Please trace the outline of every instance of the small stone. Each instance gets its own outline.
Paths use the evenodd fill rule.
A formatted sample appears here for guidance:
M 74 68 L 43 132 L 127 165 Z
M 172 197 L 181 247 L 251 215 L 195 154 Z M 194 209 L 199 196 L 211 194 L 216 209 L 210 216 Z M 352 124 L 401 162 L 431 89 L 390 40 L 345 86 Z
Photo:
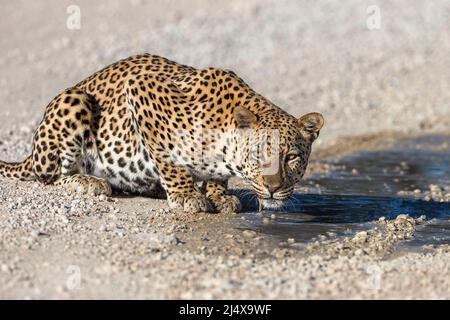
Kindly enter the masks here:
M 243 232 L 243 236 L 247 238 L 253 238 L 258 234 L 255 231 L 251 230 L 244 230 Z
M 355 237 L 361 238 L 365 238 L 367 237 L 367 233 L 366 231 L 363 231 L 356 233 Z
M 0 271 L 5 273 L 9 273 L 10 271 L 10 269 L 8 265 L 4 264 L 3 263 L 0 267 Z
M 115 230 L 117 227 L 117 225 L 113 222 L 112 222 L 108 224 L 107 230 Z
M 424 222 L 426 219 L 426 215 L 421 215 L 418 219 L 417 217 L 417 222 Z
M 327 235 L 330 237 L 333 237 L 337 235 L 335 232 L 330 232 L 332 231 L 328 232 L 327 231 Z
M 430 186 L 429 184 L 430 191 L 435 193 L 436 192 L 440 192 L 442 191 L 440 187 L 436 185 L 431 184 Z
M 275 249 L 272 251 L 272 255 L 279 259 L 282 258 L 289 256 L 289 251 L 285 249 Z

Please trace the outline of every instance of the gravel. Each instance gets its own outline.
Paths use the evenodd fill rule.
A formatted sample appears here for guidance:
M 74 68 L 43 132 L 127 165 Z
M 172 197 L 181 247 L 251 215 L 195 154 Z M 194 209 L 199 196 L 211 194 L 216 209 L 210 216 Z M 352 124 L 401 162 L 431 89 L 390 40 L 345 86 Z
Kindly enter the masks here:
M 295 0 L 214 2 L 199 0 L 184 2 L 164 1 L 90 1 L 78 1 L 82 15 L 81 30 L 67 30 L 66 2 L 4 2 L 0 30 L 4 36 L 0 38 L 1 100 L 0 155 L 2 160 L 20 160 L 30 153 L 32 134 L 40 120 L 44 109 L 52 97 L 107 64 L 134 53 L 149 52 L 199 67 L 216 66 L 233 69 L 258 91 L 295 115 L 317 110 L 325 115 L 326 124 L 316 145 L 316 158 L 354 148 L 360 136 L 374 134 L 384 139 L 393 131 L 404 135 L 448 131 L 450 123 L 450 73 L 442 72 L 449 64 L 449 4 L 445 1 L 399 1 L 381 4 L 382 29 L 370 31 L 366 26 L 367 8 L 374 1 L 299 1 Z M 173 298 L 196 299 L 227 298 L 449 298 L 450 247 L 440 246 L 423 252 L 394 255 L 396 245 L 413 237 L 418 220 L 403 216 L 391 221 L 374 221 L 371 229 L 343 239 L 329 233 L 310 245 L 291 239 L 283 243 L 254 231 L 238 229 L 239 219 L 222 215 L 192 215 L 173 212 L 167 208 L 165 201 L 138 197 L 90 197 L 28 182 L 16 182 L 0 179 L 0 298 Z M 406 195 L 448 202 L 449 189 L 442 186 L 430 186 L 429 190 Z M 357 136 L 351 145 L 332 145 L 347 135 Z M 312 170 L 334 170 L 313 164 Z
M 377 222 L 378 226 L 376 226 L 372 229 L 367 231 L 361 231 L 357 233 L 352 237 L 336 238 L 330 240 L 325 237 L 306 246 L 306 250 L 315 254 L 319 254 L 325 257 L 348 256 L 348 257 L 365 255 L 377 258 L 382 258 L 392 253 L 394 248 L 400 241 L 404 241 L 412 238 L 414 234 L 417 224 L 424 221 L 423 217 L 415 219 L 406 215 L 400 214 L 395 219 L 387 221 L 381 217 Z
M 431 184 L 429 186 L 429 190 L 424 190 L 416 189 L 413 191 L 405 191 L 403 190 L 398 192 L 398 196 L 407 196 L 425 200 L 426 202 L 431 200 L 439 202 L 450 202 L 450 186 L 440 186 Z

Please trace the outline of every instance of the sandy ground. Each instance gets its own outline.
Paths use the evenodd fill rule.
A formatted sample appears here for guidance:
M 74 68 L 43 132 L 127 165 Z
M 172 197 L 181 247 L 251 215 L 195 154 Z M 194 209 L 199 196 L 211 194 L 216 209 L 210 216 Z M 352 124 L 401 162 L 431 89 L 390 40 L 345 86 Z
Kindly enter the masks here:
M 312 111 L 322 111 L 327 121 L 317 144 L 311 171 L 319 169 L 321 159 L 360 149 L 382 148 L 405 136 L 447 131 L 450 125 L 450 54 L 450 7 L 447 1 L 346 1 L 344 6 L 340 1 L 167 1 L 76 1 L 81 10 L 81 30 L 68 30 L 66 9 L 73 1 L 1 1 L 0 76 L 0 159 L 19 160 L 30 151 L 32 132 L 51 98 L 106 64 L 135 53 L 149 52 L 199 67 L 216 66 L 233 69 L 256 89 L 277 104 L 296 115 Z M 391 254 L 396 244 L 411 237 L 418 221 L 403 217 L 391 222 L 376 222 L 378 226 L 369 232 L 346 239 L 326 239 L 301 248 L 302 244 L 281 245 L 274 239 L 237 228 L 239 216 L 179 214 L 169 211 L 164 201 L 137 197 L 92 198 L 30 183 L 18 183 L 1 179 L 0 184 L 0 298 L 429 298 L 450 298 L 450 248 L 443 246 L 420 253 Z M 378 3 L 381 11 L 380 30 L 368 30 L 366 7 Z

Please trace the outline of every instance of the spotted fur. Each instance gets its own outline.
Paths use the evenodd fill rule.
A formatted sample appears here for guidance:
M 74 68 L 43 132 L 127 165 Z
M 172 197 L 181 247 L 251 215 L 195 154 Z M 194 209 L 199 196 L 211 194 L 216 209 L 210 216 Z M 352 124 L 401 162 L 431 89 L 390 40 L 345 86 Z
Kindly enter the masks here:
M 277 205 L 292 194 L 293 187 L 302 177 L 307 165 L 312 143 L 317 137 L 323 124 L 323 117 L 317 113 L 311 113 L 296 119 L 254 91 L 232 71 L 213 68 L 199 70 L 154 55 L 144 54 L 121 60 L 101 70 L 55 97 L 46 108 L 45 115 L 34 135 L 32 155 L 20 163 L 0 162 L 0 176 L 25 180 L 36 180 L 44 184 L 64 185 L 71 189 L 96 194 L 111 194 L 112 188 L 156 196 L 165 191 L 170 207 L 193 212 L 205 211 L 238 212 L 241 206 L 237 198 L 226 194 L 228 178 L 238 176 L 250 181 L 259 199 L 268 206 Z M 267 175 L 261 162 L 252 158 L 252 132 L 269 128 L 268 144 L 276 145 L 276 170 Z M 277 143 L 270 142 L 275 131 L 278 135 Z

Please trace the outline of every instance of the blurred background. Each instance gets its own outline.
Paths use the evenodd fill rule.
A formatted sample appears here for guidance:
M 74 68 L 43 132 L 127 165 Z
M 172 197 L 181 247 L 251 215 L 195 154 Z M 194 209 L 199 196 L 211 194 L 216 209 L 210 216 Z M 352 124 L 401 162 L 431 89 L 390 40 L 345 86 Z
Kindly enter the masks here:
M 13 1 L 2 0 L 1 5 L 0 33 L 0 97 L 2 102 L 0 109 L 1 130 L 11 130 L 17 127 L 29 132 L 41 118 L 43 109 L 54 96 L 106 65 L 133 54 L 148 52 L 200 68 L 211 66 L 232 69 L 257 91 L 296 116 L 313 111 L 322 112 L 327 121 L 318 144 L 324 145 L 341 136 L 390 131 L 416 132 L 447 130 L 450 126 L 450 1 L 429 1 L 411 0 L 381 1 L 245 0 L 210 1 L 204 0 L 175 1 L 159 0 L 130 0 L 72 1 L 63 0 Z

